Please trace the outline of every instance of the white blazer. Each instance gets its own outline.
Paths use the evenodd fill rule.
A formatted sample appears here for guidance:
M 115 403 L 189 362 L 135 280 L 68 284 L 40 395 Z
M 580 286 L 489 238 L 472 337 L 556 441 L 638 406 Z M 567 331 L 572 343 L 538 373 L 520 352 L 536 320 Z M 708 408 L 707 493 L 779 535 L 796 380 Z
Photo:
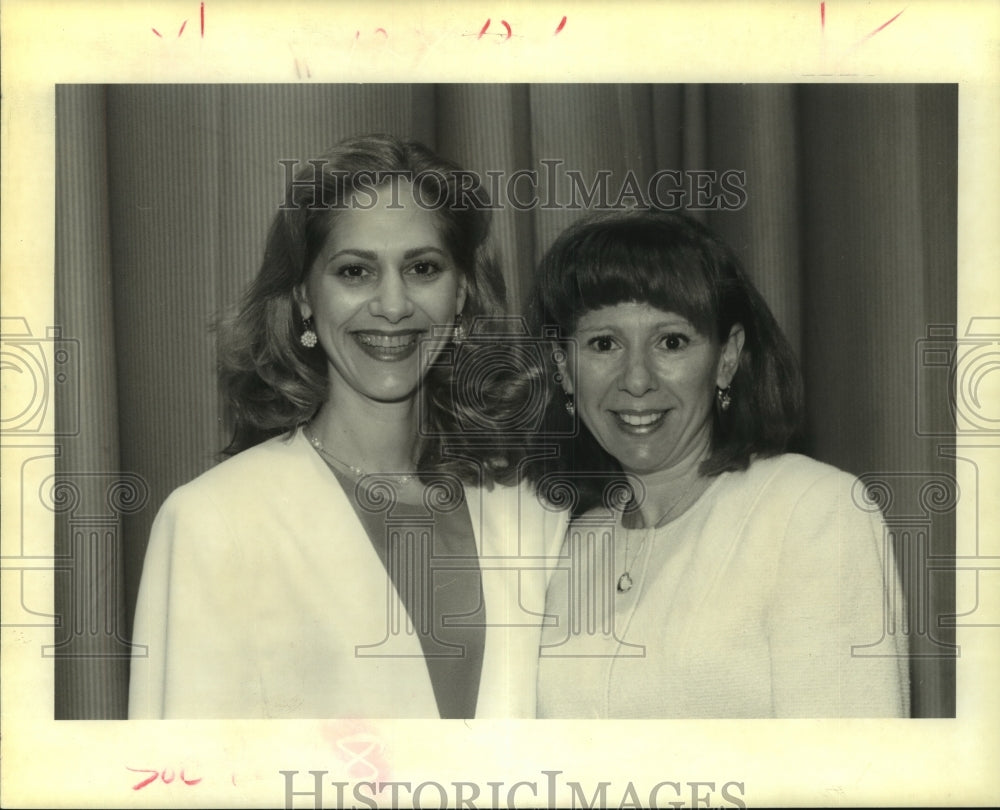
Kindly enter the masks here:
M 154 521 L 141 580 L 134 625 L 129 707 L 129 718 L 328 718 L 358 717 L 433 718 L 440 716 L 418 636 L 407 630 L 407 612 L 337 479 L 299 431 L 242 452 L 171 493 Z M 464 488 L 479 552 L 487 627 L 476 717 L 535 717 L 537 662 L 546 588 L 566 529 L 566 514 L 541 503 L 526 484 L 518 487 Z

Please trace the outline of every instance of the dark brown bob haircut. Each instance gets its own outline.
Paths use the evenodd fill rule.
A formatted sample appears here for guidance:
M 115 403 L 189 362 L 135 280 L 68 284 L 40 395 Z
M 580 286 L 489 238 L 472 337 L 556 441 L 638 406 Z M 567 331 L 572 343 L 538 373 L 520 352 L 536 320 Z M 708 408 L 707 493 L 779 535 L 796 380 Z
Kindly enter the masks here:
M 706 475 L 747 468 L 753 457 L 783 453 L 800 434 L 803 418 L 802 380 L 794 353 L 767 304 L 745 272 L 733 250 L 711 230 L 687 214 L 643 209 L 584 217 L 562 232 L 542 258 L 528 310 L 534 334 L 555 334 L 560 341 L 570 340 L 583 313 L 626 302 L 643 303 L 684 316 L 700 332 L 721 345 L 735 324 L 742 324 L 746 339 L 731 386 L 732 405 L 726 412 L 714 407 L 711 454 L 701 468 Z M 545 465 L 550 472 L 555 466 L 569 472 L 614 474 L 618 468 L 581 423 L 574 439 L 561 443 L 558 460 Z M 540 372 L 539 380 L 551 388 L 541 439 L 567 434 L 563 396 L 551 368 Z

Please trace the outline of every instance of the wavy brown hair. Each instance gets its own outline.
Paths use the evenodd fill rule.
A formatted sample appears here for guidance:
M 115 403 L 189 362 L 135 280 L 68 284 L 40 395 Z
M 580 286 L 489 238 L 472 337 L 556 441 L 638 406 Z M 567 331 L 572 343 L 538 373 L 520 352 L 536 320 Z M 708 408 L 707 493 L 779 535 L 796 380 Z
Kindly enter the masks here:
M 270 225 L 260 269 L 236 308 L 217 322 L 218 374 L 233 438 L 224 451 L 229 456 L 303 424 L 315 414 L 328 395 L 327 362 L 325 353 L 304 348 L 298 339 L 305 326 L 293 291 L 303 282 L 339 215 L 361 193 L 368 193 L 393 177 L 405 177 L 413 183 L 415 191 L 437 215 L 442 237 L 468 286 L 462 318 L 470 322 L 481 316 L 499 316 L 505 314 L 505 283 L 490 246 L 491 211 L 489 201 L 475 174 L 465 171 L 419 143 L 379 133 L 346 139 L 321 156 L 305 162 L 288 185 L 283 202 Z M 424 381 L 425 422 L 435 439 L 422 441 L 419 470 L 454 468 L 469 479 L 468 464 L 448 464 L 441 444 L 457 431 L 460 420 L 449 408 L 457 400 L 450 395 L 453 384 L 448 364 L 436 362 Z

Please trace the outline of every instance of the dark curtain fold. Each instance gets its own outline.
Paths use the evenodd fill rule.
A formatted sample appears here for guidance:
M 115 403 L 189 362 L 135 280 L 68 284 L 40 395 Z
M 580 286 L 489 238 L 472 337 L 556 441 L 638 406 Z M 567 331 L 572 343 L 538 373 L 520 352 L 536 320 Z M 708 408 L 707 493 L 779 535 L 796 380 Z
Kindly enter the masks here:
M 570 206 L 573 171 L 589 185 L 605 173 L 611 202 L 632 182 L 641 190 L 662 170 L 744 173 L 746 204 L 736 210 L 697 211 L 739 251 L 803 362 L 808 397 L 809 449 L 816 457 L 884 485 L 893 497 L 883 505 L 910 591 L 910 612 L 887 623 L 887 632 L 908 632 L 913 643 L 914 716 L 954 716 L 954 639 L 937 628 L 936 617 L 954 612 L 954 576 L 945 571 L 926 578 L 921 554 L 950 555 L 954 549 L 954 509 L 927 509 L 923 492 L 930 482 L 953 487 L 954 465 L 914 423 L 917 409 L 948 419 L 946 380 L 931 386 L 916 357 L 930 325 L 954 324 L 956 316 L 957 87 L 953 85 L 457 85 L 388 85 L 233 85 L 61 86 L 57 88 L 56 323 L 81 346 L 80 431 L 61 444 L 53 501 L 56 553 L 67 561 L 57 579 L 56 718 L 124 718 L 130 625 L 150 523 L 169 491 L 216 463 L 224 442 L 210 324 L 221 309 L 233 303 L 257 270 L 265 234 L 287 178 L 281 159 L 306 160 L 347 135 L 380 130 L 424 141 L 468 170 L 509 179 L 520 169 L 537 171 L 534 207 L 497 200 L 495 235 L 515 313 L 525 299 L 538 258 L 559 231 L 584 212 Z M 56 418 L 71 424 L 73 403 L 63 402 Z

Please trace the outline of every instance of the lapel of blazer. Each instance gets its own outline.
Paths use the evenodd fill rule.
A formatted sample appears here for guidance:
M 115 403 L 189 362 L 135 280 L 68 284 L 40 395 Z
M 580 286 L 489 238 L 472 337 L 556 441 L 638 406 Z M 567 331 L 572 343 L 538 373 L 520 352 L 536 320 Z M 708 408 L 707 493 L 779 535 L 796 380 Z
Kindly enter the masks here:
M 354 509 L 336 477 L 299 431 L 293 440 L 311 468 L 304 480 L 319 482 L 316 487 L 303 486 L 304 503 L 315 519 L 337 528 L 338 540 L 327 562 L 337 570 L 338 587 L 334 600 L 341 606 L 342 614 L 336 617 L 344 643 L 352 647 L 352 660 L 365 672 L 372 668 L 398 670 L 406 685 L 395 695 L 385 695 L 389 706 L 404 690 L 409 700 L 418 701 L 423 707 L 423 717 L 438 716 L 437 704 L 419 637 L 407 628 L 410 624 L 406 608 Z

